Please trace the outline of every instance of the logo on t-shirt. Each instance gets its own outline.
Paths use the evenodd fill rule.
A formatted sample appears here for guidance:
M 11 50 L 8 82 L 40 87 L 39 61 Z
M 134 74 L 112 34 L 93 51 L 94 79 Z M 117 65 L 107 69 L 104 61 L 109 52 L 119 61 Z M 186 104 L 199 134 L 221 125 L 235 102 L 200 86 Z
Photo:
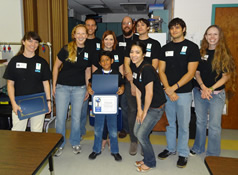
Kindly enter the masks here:
M 180 53 L 182 55 L 186 55 L 187 46 L 183 46 Z
M 100 50 L 100 43 L 96 43 L 96 50 Z
M 151 50 L 152 44 L 150 43 L 148 43 L 146 49 L 147 52 L 151 52 Z
M 119 62 L 119 58 L 118 55 L 114 55 L 114 60 L 115 62 Z
M 132 75 L 134 79 L 137 79 L 137 73 L 133 72 L 133 75 Z
M 203 55 L 205 56 L 201 57 L 202 60 L 207 61 L 207 60 L 209 56 L 210 55 Z
M 84 52 L 84 60 L 88 60 L 88 53 L 86 52 Z
M 35 72 L 40 72 L 41 68 L 41 63 L 36 63 Z

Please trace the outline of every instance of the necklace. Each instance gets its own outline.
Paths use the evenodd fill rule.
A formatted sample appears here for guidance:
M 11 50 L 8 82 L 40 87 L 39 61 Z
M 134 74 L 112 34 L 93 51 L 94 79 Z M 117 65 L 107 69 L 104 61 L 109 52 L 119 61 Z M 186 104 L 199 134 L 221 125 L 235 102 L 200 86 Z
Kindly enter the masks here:
M 79 48 L 78 46 L 78 53 L 77 51 L 78 57 L 84 50 L 84 48 Z M 79 52 L 79 50 L 80 50 L 80 51 Z

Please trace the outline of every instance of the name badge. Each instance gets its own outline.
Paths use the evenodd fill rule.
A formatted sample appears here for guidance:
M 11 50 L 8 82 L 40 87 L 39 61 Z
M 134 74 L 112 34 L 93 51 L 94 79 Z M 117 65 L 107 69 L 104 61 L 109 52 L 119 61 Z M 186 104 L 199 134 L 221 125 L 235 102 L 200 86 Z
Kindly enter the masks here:
M 145 58 L 146 57 L 151 57 L 151 52 L 146 52 Z
M 185 55 L 186 54 L 187 46 L 183 46 L 181 50 L 180 54 Z
M 174 51 L 166 51 L 165 54 L 166 57 L 170 57 L 174 56 Z
M 118 55 L 114 55 L 114 60 L 115 62 L 119 62 L 119 58 Z
M 84 60 L 88 60 L 88 53 L 86 52 L 84 52 Z
M 133 74 L 132 75 L 134 79 L 137 79 L 137 73 L 133 72 Z
M 126 42 L 119 42 L 119 46 L 126 47 Z
M 27 63 L 21 63 L 17 62 L 16 64 L 16 68 L 20 68 L 25 69 L 27 68 Z
M 201 57 L 202 60 L 207 61 L 207 60 L 209 56 L 210 55 L 204 55 L 204 57 Z
M 41 63 L 36 63 L 35 72 L 40 72 L 41 68 Z
M 151 51 L 152 44 L 150 43 L 148 43 L 146 49 L 147 51 Z
M 96 50 L 100 50 L 100 43 L 96 43 Z

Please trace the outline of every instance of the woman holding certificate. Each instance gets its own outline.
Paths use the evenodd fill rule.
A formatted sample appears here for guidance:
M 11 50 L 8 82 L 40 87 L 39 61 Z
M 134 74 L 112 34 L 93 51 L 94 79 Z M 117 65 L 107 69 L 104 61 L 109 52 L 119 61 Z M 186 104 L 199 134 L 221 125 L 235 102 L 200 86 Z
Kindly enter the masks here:
M 137 41 L 131 45 L 130 56 L 131 61 L 136 65 L 132 68 L 133 78 L 133 83 L 135 84 L 136 88 L 137 112 L 136 121 L 134 127 L 134 133 L 137 138 L 142 146 L 142 150 L 144 153 L 144 160 L 136 161 L 135 164 L 137 167 L 137 171 L 142 172 L 146 172 L 155 167 L 156 165 L 156 160 L 152 145 L 149 139 L 149 135 L 154 127 L 161 117 L 164 111 L 164 105 L 166 101 L 165 95 L 162 87 L 160 81 L 158 74 L 152 65 L 143 60 L 146 53 L 146 47 L 141 41 Z
M 61 156 L 64 146 L 66 142 L 65 134 L 66 128 L 66 118 L 70 103 L 71 105 L 71 131 L 69 140 L 73 150 L 73 154 L 79 154 L 81 151 L 80 142 L 81 138 L 80 129 L 80 123 L 81 111 L 84 99 L 87 98 L 88 93 L 86 93 L 86 85 L 91 74 L 90 53 L 90 48 L 86 47 L 85 43 L 87 36 L 87 30 L 85 26 L 80 24 L 73 28 L 71 33 L 72 41 L 62 48 L 59 52 L 56 58 L 53 69 L 53 95 L 55 96 L 56 108 L 56 132 L 62 134 L 64 137 L 64 141 L 60 147 L 55 154 L 55 156 Z
M 18 111 L 22 112 L 20 106 L 16 103 L 15 98 L 17 96 L 29 95 L 38 93 L 45 92 L 47 100 L 48 105 L 49 113 L 51 112 L 51 108 L 50 89 L 49 81 L 51 77 L 51 73 L 47 61 L 38 55 L 39 44 L 41 41 L 40 36 L 35 32 L 27 32 L 24 36 L 22 40 L 22 44 L 20 50 L 17 55 L 12 58 L 8 65 L 3 77 L 7 80 L 7 84 L 8 94 L 11 102 L 12 108 L 12 118 L 13 124 L 12 131 L 25 131 L 27 126 L 28 119 L 19 120 L 18 115 Z M 31 124 L 31 131 L 36 132 L 42 132 L 44 122 L 45 114 L 41 114 L 30 118 Z

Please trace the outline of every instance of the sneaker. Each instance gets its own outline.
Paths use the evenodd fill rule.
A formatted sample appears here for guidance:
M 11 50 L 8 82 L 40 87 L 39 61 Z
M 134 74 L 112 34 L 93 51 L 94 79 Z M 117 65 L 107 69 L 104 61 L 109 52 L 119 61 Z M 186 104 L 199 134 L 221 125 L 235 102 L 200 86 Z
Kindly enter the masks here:
M 114 158 L 116 161 L 121 161 L 122 159 L 121 155 L 118 153 L 113 154 L 115 153 L 111 153 L 111 154 Z
M 127 136 L 127 132 L 125 130 L 121 130 L 118 135 L 120 139 L 121 138 L 125 138 Z
M 59 147 L 57 151 L 56 151 L 54 155 L 55 157 L 59 157 L 62 153 L 63 152 L 63 148 L 61 147 Z
M 165 159 L 170 155 L 174 155 L 177 153 L 175 152 L 169 152 L 169 151 L 165 149 L 164 151 L 159 154 L 158 153 L 158 158 L 162 160 Z
M 188 155 L 193 156 L 197 155 L 195 154 L 197 153 L 192 150 L 190 150 L 190 154 Z
M 187 163 L 187 157 L 179 156 L 179 158 L 177 162 L 177 167 L 182 168 L 186 167 Z
M 137 143 L 135 142 L 131 142 L 129 152 L 130 155 L 136 155 L 137 153 Z
M 76 146 L 72 146 L 73 152 L 75 154 L 79 154 L 81 151 L 81 146 L 79 145 L 74 145 Z

